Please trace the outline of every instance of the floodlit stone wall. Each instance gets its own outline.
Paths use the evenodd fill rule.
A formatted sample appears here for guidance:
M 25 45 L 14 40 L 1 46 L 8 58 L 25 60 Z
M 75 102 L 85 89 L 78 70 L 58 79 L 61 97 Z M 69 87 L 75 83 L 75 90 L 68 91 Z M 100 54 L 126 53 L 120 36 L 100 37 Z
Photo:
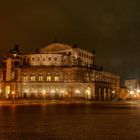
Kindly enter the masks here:
M 114 100 L 117 96 L 119 88 L 120 81 L 120 77 L 114 74 L 103 71 L 99 69 L 93 67 L 95 60 L 95 54 L 84 50 L 77 47 L 73 47 L 66 45 L 56 43 L 42 49 L 37 53 L 24 55 L 15 54 L 16 50 L 15 52 L 3 60 L 5 66 L 1 70 L 0 97 L 7 98 L 11 98 L 13 93 L 16 98 L 31 98 L 42 99 L 43 97 L 47 99 L 74 99 L 95 100 L 104 100 L 102 101 L 110 100 Z

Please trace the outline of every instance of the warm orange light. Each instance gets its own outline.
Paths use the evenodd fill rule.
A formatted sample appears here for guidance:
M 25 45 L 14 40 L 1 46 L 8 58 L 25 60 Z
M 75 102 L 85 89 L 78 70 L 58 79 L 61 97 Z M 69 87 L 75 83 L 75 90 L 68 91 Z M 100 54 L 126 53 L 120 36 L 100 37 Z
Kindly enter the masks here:
M 80 93 L 80 89 L 79 91 L 78 89 L 74 92 L 79 93 Z
M 44 90 L 42 90 L 42 94 L 45 95 L 46 91 Z

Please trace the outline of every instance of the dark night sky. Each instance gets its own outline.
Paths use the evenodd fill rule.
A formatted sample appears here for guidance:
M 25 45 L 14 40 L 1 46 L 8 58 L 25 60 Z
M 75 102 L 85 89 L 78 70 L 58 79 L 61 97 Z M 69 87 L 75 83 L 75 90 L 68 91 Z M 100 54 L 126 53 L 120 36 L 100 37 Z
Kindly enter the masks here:
M 51 43 L 56 39 L 62 43 L 71 44 L 76 44 L 80 47 L 89 50 L 96 50 L 96 62 L 101 65 L 103 65 L 105 70 L 111 71 L 120 74 L 122 78 L 139 78 L 140 76 L 140 36 L 140 0 L 73 0 L 22 0 L 5 0 L 0 2 L 0 50 L 1 48 L 0 54 L 6 53 L 9 49 L 13 48 L 15 44 L 19 44 L 23 51 L 31 51 L 37 48 L 41 48 Z

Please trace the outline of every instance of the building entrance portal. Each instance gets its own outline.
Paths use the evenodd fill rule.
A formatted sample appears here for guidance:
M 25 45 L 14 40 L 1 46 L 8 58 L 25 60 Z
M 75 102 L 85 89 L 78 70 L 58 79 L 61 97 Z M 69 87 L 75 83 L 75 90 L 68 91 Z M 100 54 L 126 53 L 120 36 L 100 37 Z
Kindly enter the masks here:
M 91 88 L 89 86 L 85 92 L 85 96 L 86 100 L 91 100 Z
M 8 98 L 10 97 L 10 86 L 8 84 L 5 88 L 5 97 Z

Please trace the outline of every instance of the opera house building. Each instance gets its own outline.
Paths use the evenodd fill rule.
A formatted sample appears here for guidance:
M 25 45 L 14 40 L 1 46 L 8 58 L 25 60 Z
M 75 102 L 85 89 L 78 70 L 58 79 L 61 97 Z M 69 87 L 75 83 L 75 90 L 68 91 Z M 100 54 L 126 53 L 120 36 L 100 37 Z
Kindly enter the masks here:
M 10 98 L 14 95 L 16 98 L 29 99 L 41 99 L 44 97 L 49 100 L 65 100 L 69 99 L 76 100 L 100 100 L 104 101 L 108 100 L 112 100 L 116 98 L 120 87 L 120 77 L 112 73 L 106 72 L 100 67 L 95 64 L 95 52 L 86 51 L 82 49 L 77 46 L 72 46 L 55 42 L 49 45 L 48 46 L 29 54 L 20 54 L 18 47 L 10 51 L 10 53 L 6 55 L 2 61 L 3 65 L 0 71 L 0 98 Z

